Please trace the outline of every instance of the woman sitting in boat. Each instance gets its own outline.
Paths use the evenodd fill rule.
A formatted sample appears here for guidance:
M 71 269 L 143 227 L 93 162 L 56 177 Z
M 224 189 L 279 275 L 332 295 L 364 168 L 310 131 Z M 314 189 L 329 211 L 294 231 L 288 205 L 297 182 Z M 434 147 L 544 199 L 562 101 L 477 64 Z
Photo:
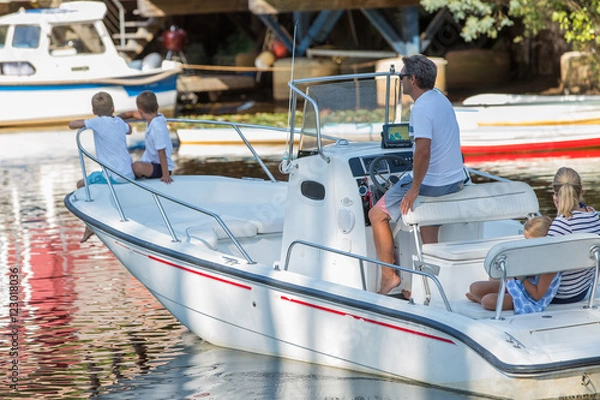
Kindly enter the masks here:
M 560 274 L 554 273 L 549 273 L 533 276 L 516 277 L 506 282 L 506 293 L 504 297 L 503 310 L 514 310 L 516 314 L 522 314 L 543 311 L 553 299 L 558 290 L 560 282 Z M 474 282 L 465 296 L 473 301 L 479 303 L 487 310 L 495 310 L 501 281 L 495 280 Z M 551 218 L 544 216 L 537 216 L 527 221 L 524 226 L 524 235 L 526 239 L 547 236 L 552 222 Z
M 600 218 L 598 212 L 591 207 L 584 204 L 583 199 L 583 191 L 580 175 L 570 167 L 561 167 L 555 174 L 553 182 L 553 198 L 554 204 L 557 209 L 557 215 L 549 229 L 548 236 L 560 236 L 577 232 L 584 232 L 600 234 Z M 577 302 L 586 298 L 594 278 L 594 268 L 561 272 L 561 281 L 556 295 L 551 303 L 560 304 Z
M 531 303 L 533 310 L 528 307 L 521 310 L 523 299 L 527 300 L 527 296 L 522 296 L 519 302 L 515 301 L 519 293 L 514 291 L 517 286 L 516 281 L 507 282 L 507 290 L 509 295 L 504 296 L 503 310 L 514 309 L 516 314 L 537 311 L 542 311 L 547 305 L 546 301 L 551 294 L 551 304 L 564 304 L 577 302 L 585 299 L 594 280 L 594 268 L 590 268 L 553 274 L 541 274 L 535 286 L 532 277 L 521 281 L 523 288 L 535 299 L 545 300 L 543 302 Z M 556 173 L 553 180 L 553 198 L 554 204 L 557 209 L 557 216 L 552 222 L 548 230 L 547 236 L 551 237 L 565 235 L 578 232 L 583 232 L 600 234 L 600 218 L 597 211 L 583 203 L 583 191 L 580 175 L 570 167 L 561 167 Z M 500 283 L 496 281 L 483 281 L 473 283 L 467 296 L 470 300 L 481 303 L 485 309 L 494 310 Z M 554 293 L 550 292 L 557 278 L 560 282 Z M 552 283 L 544 290 L 545 284 L 548 280 Z M 526 225 L 525 234 L 528 235 Z M 543 297 L 537 297 L 544 293 Z

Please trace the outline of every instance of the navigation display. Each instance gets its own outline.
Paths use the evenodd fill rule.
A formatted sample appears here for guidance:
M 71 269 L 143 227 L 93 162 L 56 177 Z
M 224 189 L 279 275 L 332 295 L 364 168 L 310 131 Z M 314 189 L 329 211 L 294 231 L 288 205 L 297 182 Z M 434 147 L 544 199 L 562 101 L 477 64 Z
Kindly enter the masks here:
M 409 132 L 409 122 L 403 122 L 401 123 L 387 124 L 383 126 L 382 139 L 382 148 L 399 148 L 412 147 L 412 141 Z

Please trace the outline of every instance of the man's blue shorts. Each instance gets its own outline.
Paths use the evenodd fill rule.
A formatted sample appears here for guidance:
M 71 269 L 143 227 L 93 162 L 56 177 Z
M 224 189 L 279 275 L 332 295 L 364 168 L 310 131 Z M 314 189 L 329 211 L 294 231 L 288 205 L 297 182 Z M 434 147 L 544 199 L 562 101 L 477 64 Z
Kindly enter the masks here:
M 397 221 L 401 215 L 400 204 L 403 198 L 412 185 L 413 179 L 412 175 L 407 174 L 392 186 L 378 202 L 378 206 L 391 217 L 391 221 Z M 421 185 L 419 194 L 424 196 L 437 197 L 457 192 L 463 189 L 464 185 L 463 180 L 449 185 L 439 186 L 435 186 Z

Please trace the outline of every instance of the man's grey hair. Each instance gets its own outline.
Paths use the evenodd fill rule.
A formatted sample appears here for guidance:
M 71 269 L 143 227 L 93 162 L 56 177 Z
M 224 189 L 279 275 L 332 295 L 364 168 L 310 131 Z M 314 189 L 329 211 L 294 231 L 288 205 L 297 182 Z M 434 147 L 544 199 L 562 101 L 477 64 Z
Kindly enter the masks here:
M 404 64 L 404 72 L 407 74 L 414 75 L 416 80 L 417 86 L 423 89 L 433 89 L 437 75 L 437 67 L 434 62 L 429 59 L 426 56 L 419 54 L 408 56 L 404 56 L 402 60 Z

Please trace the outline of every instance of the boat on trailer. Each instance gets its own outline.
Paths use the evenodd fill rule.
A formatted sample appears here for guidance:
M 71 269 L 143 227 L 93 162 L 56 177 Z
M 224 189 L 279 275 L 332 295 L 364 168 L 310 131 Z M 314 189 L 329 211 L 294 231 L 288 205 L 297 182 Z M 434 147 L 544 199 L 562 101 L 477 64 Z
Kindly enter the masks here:
M 412 146 L 406 123 L 398 120 L 400 89 L 397 73 L 372 73 L 294 80 L 289 83 L 292 94 L 290 112 L 304 108 L 301 126 L 289 126 L 289 144 L 278 169 L 288 175 L 287 181 L 278 181 L 258 157 L 266 179 L 198 175 L 176 176 L 169 186 L 157 180 L 140 180 L 118 185 L 88 185 L 66 196 L 64 205 L 87 225 L 137 279 L 188 329 L 214 345 L 390 377 L 488 398 L 521 399 L 596 398 L 600 396 L 600 313 L 596 307 L 600 248 L 600 235 L 578 234 L 555 238 L 523 239 L 523 221 L 539 212 L 538 198 L 528 184 L 465 169 L 466 188 L 457 193 L 435 198 L 419 196 L 413 209 L 393 226 L 397 262 L 388 265 L 401 275 L 402 285 L 389 295 L 378 295 L 380 272 L 367 213 L 389 185 L 411 170 Z M 582 268 L 596 268 L 596 279 L 588 299 L 574 304 L 550 305 L 544 312 L 516 316 L 513 311 L 487 311 L 464 297 L 472 281 L 497 279 Z M 366 134 L 363 142 L 355 132 L 324 135 L 321 126 L 350 113 L 381 122 L 383 129 L 377 140 Z M 420 228 L 440 224 L 439 243 L 421 244 Z M 92 154 L 79 144 L 83 176 Z M 413 291 L 410 300 L 402 300 L 397 294 L 403 289 Z M 468 178 L 474 174 L 482 175 L 486 182 L 475 184 Z M 234 123 L 229 125 L 243 138 L 244 127 Z M 298 130 L 301 137 L 297 145 L 293 139 Z
M 0 127 L 55 123 L 92 116 L 91 98 L 98 91 L 108 92 L 113 98 L 116 113 L 138 110 L 135 103 L 136 95 L 145 90 L 155 91 L 162 112 L 168 115 L 174 113 L 177 99 L 176 82 L 181 69 L 179 64 L 168 60 L 145 64 L 143 69 L 131 68 L 118 53 L 103 20 L 106 10 L 106 4 L 96 1 L 76 1 L 62 3 L 58 8 L 48 8 L 23 10 L 0 17 L 0 93 L 11 101 L 9 106 L 0 109 Z

